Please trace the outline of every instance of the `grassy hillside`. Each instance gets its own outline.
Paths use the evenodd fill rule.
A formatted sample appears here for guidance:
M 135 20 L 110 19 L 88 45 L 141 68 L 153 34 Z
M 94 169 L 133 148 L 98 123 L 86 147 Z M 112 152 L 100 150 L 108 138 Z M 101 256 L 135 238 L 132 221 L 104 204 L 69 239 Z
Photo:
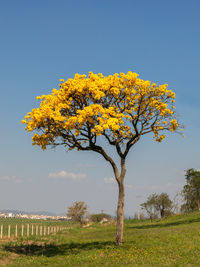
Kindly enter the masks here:
M 65 266 L 142 266 L 200 266 L 200 213 L 192 213 L 194 214 L 175 216 L 167 219 L 154 221 L 153 223 L 146 221 L 145 222 L 133 220 L 126 221 L 125 225 L 124 244 L 120 247 L 116 247 L 113 241 L 115 236 L 115 226 L 111 225 L 103 226 L 96 224 L 86 228 L 81 228 L 76 225 L 69 225 L 68 229 L 61 233 L 53 234 L 47 237 L 35 237 L 33 241 L 27 239 L 9 242 L 0 242 L 0 265 L 16 267 L 29 266 L 56 266 L 60 267 Z

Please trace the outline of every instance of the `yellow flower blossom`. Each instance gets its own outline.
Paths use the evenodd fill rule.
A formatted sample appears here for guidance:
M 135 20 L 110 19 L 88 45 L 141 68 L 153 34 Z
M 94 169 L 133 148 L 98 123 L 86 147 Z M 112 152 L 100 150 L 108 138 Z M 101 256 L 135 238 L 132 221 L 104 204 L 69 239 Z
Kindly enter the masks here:
M 60 138 L 70 137 L 70 143 L 73 139 L 69 136 L 73 135 L 78 139 L 83 131 L 88 132 L 93 136 L 107 133 L 112 140 L 119 140 L 123 144 L 125 139 L 128 141 L 136 134 L 136 127 L 141 130 L 146 128 L 146 132 L 153 131 L 155 140 L 159 142 L 164 139 L 164 135 L 159 136 L 159 131 L 163 130 L 176 131 L 179 127 L 174 111 L 175 93 L 168 89 L 168 84 L 159 85 L 140 79 L 137 74 L 130 71 L 127 74 L 123 73 L 105 76 L 101 73 L 96 74 L 90 71 L 88 76 L 79 74 L 75 74 L 73 79 L 64 80 L 60 78 L 60 89 L 53 89 L 51 94 L 36 97 L 40 102 L 40 106 L 34 109 L 26 115 L 22 123 L 26 124 L 26 128 L 27 132 L 38 131 L 33 137 L 33 144 L 38 145 L 45 149 L 47 145 L 54 143 L 55 139 Z M 142 128 L 140 128 L 141 124 L 145 123 Z M 144 130 L 139 134 L 145 134 Z M 83 141 L 79 141 L 81 145 Z

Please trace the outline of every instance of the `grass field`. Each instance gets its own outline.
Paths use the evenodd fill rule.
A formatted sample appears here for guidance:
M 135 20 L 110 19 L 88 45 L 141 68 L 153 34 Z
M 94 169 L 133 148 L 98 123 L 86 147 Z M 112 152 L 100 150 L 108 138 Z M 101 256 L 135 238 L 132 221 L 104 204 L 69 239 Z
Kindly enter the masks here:
M 138 266 L 200 266 L 200 212 L 187 215 L 174 216 L 163 220 L 158 220 L 153 222 L 145 221 L 128 220 L 125 224 L 124 239 L 124 244 L 120 247 L 116 247 L 114 243 L 115 233 L 115 225 L 102 225 L 94 224 L 87 228 L 82 228 L 74 224 L 68 224 L 65 230 L 49 236 L 35 237 L 31 239 L 26 238 L 12 241 L 0 241 L 0 266 L 7 266 L 18 267 L 27 266 L 55 266 L 59 267 L 66 266 Z

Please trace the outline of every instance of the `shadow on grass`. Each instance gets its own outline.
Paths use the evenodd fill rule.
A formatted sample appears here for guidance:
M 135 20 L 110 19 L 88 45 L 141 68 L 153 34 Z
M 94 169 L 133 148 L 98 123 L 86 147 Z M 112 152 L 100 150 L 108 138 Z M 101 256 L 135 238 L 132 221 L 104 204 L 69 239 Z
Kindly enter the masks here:
M 200 217 L 198 218 L 190 219 L 186 220 L 171 222 L 155 223 L 150 224 L 146 225 L 129 226 L 127 228 L 137 229 L 141 229 L 158 228 L 167 227 L 181 225 L 185 224 L 189 224 L 197 222 L 200 222 Z
M 95 249 L 100 249 L 112 246 L 114 246 L 114 242 L 108 242 L 110 241 L 106 242 L 101 242 L 81 243 L 74 243 L 55 245 L 57 244 L 46 244 L 42 245 L 34 244 L 24 244 L 9 246 L 4 246 L 4 250 L 17 254 L 29 256 L 41 256 L 52 257 L 58 255 L 67 255 L 78 254 L 82 252 L 83 251 L 87 251 Z

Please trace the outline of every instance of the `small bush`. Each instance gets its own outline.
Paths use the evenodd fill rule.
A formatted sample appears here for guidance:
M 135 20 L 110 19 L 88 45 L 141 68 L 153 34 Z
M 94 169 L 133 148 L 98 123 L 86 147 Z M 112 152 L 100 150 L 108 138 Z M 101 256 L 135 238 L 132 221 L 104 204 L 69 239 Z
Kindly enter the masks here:
M 103 213 L 99 213 L 101 214 L 91 214 L 90 219 L 92 222 L 98 222 L 103 221 L 101 220 L 105 218 L 109 220 L 111 219 L 111 216 L 107 214 Z

